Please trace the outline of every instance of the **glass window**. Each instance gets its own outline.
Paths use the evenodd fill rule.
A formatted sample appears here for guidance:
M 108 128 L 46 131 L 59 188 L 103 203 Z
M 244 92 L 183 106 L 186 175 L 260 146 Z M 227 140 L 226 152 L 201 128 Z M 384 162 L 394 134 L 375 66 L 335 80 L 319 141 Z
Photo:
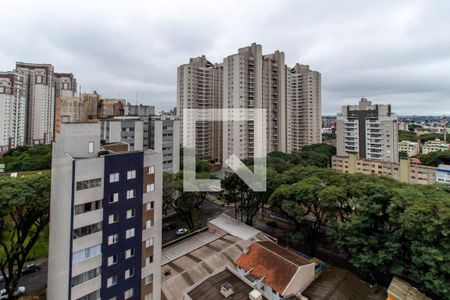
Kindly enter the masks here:
M 88 153 L 93 153 L 94 151 L 94 142 L 89 142 L 88 145 Z
M 72 261 L 73 263 L 77 263 L 81 261 L 85 260 L 100 254 L 101 252 L 101 245 L 95 245 L 97 246 L 90 247 L 86 249 L 81 250 L 74 253 L 73 252 Z
M 133 248 L 129 248 L 131 249 L 127 249 L 125 253 L 125 258 L 127 259 L 134 256 L 135 253 L 135 249 Z
M 100 275 L 100 268 L 96 268 L 83 273 L 78 275 L 74 277 L 72 277 L 71 286 L 73 287 L 88 281 Z
M 126 231 L 126 238 L 128 239 L 134 237 L 135 233 L 135 229 L 133 228 L 129 229 Z
M 110 183 L 118 182 L 119 180 L 119 173 L 111 173 L 110 176 Z
M 117 275 L 116 275 L 109 277 L 107 280 L 107 287 L 110 287 L 117 284 Z
M 149 166 L 148 173 L 149 174 L 154 174 L 155 172 L 155 166 Z
M 127 199 L 130 199 L 135 198 L 135 191 L 134 189 L 132 190 L 128 190 L 127 193 Z
M 109 201 L 109 203 L 113 203 L 118 201 L 118 195 L 119 197 L 118 193 L 113 193 L 115 194 L 110 194 Z
M 78 191 L 92 188 L 99 187 L 101 186 L 101 182 L 102 182 L 101 178 L 97 178 L 95 179 L 86 180 L 82 181 L 78 181 L 76 184 L 76 190 Z
M 126 290 L 124 294 L 124 299 L 129 299 L 133 297 L 133 288 L 129 288 L 131 289 Z
M 136 170 L 131 170 L 127 172 L 127 178 L 128 180 L 133 179 L 137 178 L 136 177 Z
M 129 219 L 135 217 L 135 209 L 128 209 L 127 212 L 127 219 Z
M 118 242 L 118 234 L 112 234 L 114 235 L 110 235 L 108 238 L 108 245 L 110 245 L 114 244 Z

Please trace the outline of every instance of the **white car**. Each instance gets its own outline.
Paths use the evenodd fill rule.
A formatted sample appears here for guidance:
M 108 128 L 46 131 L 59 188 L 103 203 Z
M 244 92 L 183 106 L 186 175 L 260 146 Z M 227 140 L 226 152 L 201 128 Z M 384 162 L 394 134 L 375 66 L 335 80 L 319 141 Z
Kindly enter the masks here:
M 15 292 L 13 293 L 14 297 L 19 296 L 25 293 L 25 289 L 26 290 L 24 286 L 19 286 Z M 9 299 L 8 295 L 6 293 L 6 289 L 2 289 L 0 292 L 0 300 Z
M 181 236 L 187 233 L 189 231 L 185 228 L 181 228 L 177 230 L 176 233 L 178 236 Z

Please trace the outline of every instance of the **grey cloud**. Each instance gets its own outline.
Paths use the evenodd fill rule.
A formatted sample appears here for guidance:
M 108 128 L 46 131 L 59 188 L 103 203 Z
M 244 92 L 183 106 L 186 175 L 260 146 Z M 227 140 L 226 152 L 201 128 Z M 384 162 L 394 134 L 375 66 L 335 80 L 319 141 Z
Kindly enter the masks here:
M 43 62 L 52 63 L 58 71 L 74 73 L 84 90 L 96 89 L 106 97 L 125 97 L 134 103 L 137 93 L 139 102 L 157 105 L 160 110 L 175 106 L 176 94 L 176 68 L 194 56 L 205 55 L 213 62 L 221 62 L 222 58 L 253 42 L 262 43 L 265 54 L 278 49 L 285 52 L 287 64 L 305 63 L 322 73 L 323 113 L 337 113 L 343 104 L 354 103 L 363 96 L 381 103 L 390 103 L 398 114 L 450 114 L 450 32 L 450 20 L 447 15 L 450 5 L 449 1 L 377 1 L 335 0 L 313 1 L 281 0 L 228 1 L 208 0 L 182 1 L 89 1 L 65 2 L 48 0 L 39 2 L 11 1 L 3 3 L 0 24 L 0 70 L 10 70 L 17 61 Z

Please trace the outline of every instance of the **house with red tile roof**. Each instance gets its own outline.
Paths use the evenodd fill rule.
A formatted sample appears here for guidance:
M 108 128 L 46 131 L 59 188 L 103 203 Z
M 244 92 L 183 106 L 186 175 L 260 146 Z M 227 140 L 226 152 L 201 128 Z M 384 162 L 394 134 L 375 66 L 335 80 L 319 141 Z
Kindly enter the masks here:
M 254 282 L 256 287 L 267 299 L 272 300 L 286 299 L 292 296 L 301 294 L 315 279 L 315 262 L 314 262 L 270 241 L 258 241 L 251 244 L 235 261 L 238 271 L 241 275 Z

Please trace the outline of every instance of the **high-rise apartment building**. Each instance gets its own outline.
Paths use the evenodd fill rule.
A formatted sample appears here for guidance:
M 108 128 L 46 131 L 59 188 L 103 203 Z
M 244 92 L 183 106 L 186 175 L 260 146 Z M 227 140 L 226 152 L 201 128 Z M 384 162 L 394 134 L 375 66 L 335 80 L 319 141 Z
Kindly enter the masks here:
M 287 116 L 288 128 L 288 153 L 299 151 L 305 145 L 321 143 L 321 75 L 319 72 L 310 70 L 309 65 L 304 65 L 296 64 L 294 67 L 287 70 L 288 108 Z
M 119 142 L 126 143 L 129 147 L 130 150 L 144 150 L 144 143 L 148 143 L 146 138 L 144 136 L 144 122 L 137 117 L 131 116 L 122 116 L 120 117 L 115 117 L 110 119 L 102 120 L 101 123 L 101 138 L 104 142 L 109 143 L 114 143 Z
M 218 108 L 214 100 L 221 100 L 213 93 L 219 93 L 220 91 L 215 84 L 220 83 L 221 67 L 213 64 L 207 60 L 205 56 L 195 58 L 191 58 L 189 63 L 179 66 L 177 72 L 177 112 L 181 122 L 180 136 L 183 138 L 183 121 L 187 121 L 183 119 L 184 109 L 209 109 Z M 194 137 L 197 157 L 204 160 L 216 160 L 220 158 L 213 156 L 217 152 L 213 150 L 215 146 L 213 142 L 214 121 L 195 121 L 195 137 L 188 135 L 187 138 L 192 141 Z
M 23 76 L 16 72 L 0 72 L 0 146 L 9 148 L 13 148 L 17 146 L 25 144 L 26 108 L 26 91 L 23 85 Z
M 254 43 L 249 46 L 238 49 L 237 53 L 225 57 L 221 64 L 214 64 L 208 61 L 204 56 L 191 59 L 188 64 L 182 65 L 178 68 L 177 97 L 177 112 L 183 125 L 184 119 L 183 108 L 200 109 L 208 109 L 213 108 L 232 109 L 241 116 L 228 115 L 224 118 L 233 119 L 240 116 L 245 117 L 245 109 L 266 109 L 266 152 L 279 151 L 285 152 L 300 150 L 304 145 L 321 142 L 321 92 L 320 73 L 309 70 L 309 66 L 297 65 L 293 69 L 286 68 L 284 52 L 279 51 L 269 54 L 263 55 L 261 45 Z M 254 158 L 255 136 L 254 121 L 203 122 L 196 121 L 196 153 L 201 159 L 216 160 L 221 161 L 235 153 L 240 159 Z
M 27 144 L 31 144 L 50 143 L 53 139 L 55 99 L 55 80 L 54 67 L 49 64 L 35 64 L 18 62 L 16 65 L 16 71 L 22 75 L 24 79 L 24 88 L 27 92 Z
M 148 129 L 149 135 L 148 134 L 149 143 L 148 148 L 163 154 L 163 172 L 178 173 L 180 170 L 180 122 L 176 116 L 151 116 Z
M 160 299 L 161 273 L 162 184 L 162 155 L 152 151 L 128 151 L 128 145 L 121 143 L 100 145 L 100 123 L 63 123 L 53 145 L 51 208 L 47 299 L 58 299 L 87 300 L 94 299 Z
M 135 105 L 127 104 L 125 108 L 125 113 L 127 117 L 133 117 L 140 119 L 143 123 L 143 129 L 144 149 L 151 149 L 163 154 L 163 172 L 179 173 L 180 168 L 180 120 L 174 115 L 169 114 L 163 115 L 155 115 L 155 106 L 139 105 Z
M 71 73 L 55 73 L 55 94 L 56 98 L 61 97 L 73 97 L 76 95 L 77 89 L 77 85 L 76 80 L 73 74 Z
M 399 162 L 398 147 L 398 126 L 397 117 L 391 110 L 391 105 L 374 105 L 365 98 L 362 98 L 358 105 L 343 106 L 342 111 L 337 117 L 337 128 L 336 135 L 337 155 L 340 156 L 351 154 L 356 154 L 358 158 L 362 159 L 377 160 L 391 162 Z

